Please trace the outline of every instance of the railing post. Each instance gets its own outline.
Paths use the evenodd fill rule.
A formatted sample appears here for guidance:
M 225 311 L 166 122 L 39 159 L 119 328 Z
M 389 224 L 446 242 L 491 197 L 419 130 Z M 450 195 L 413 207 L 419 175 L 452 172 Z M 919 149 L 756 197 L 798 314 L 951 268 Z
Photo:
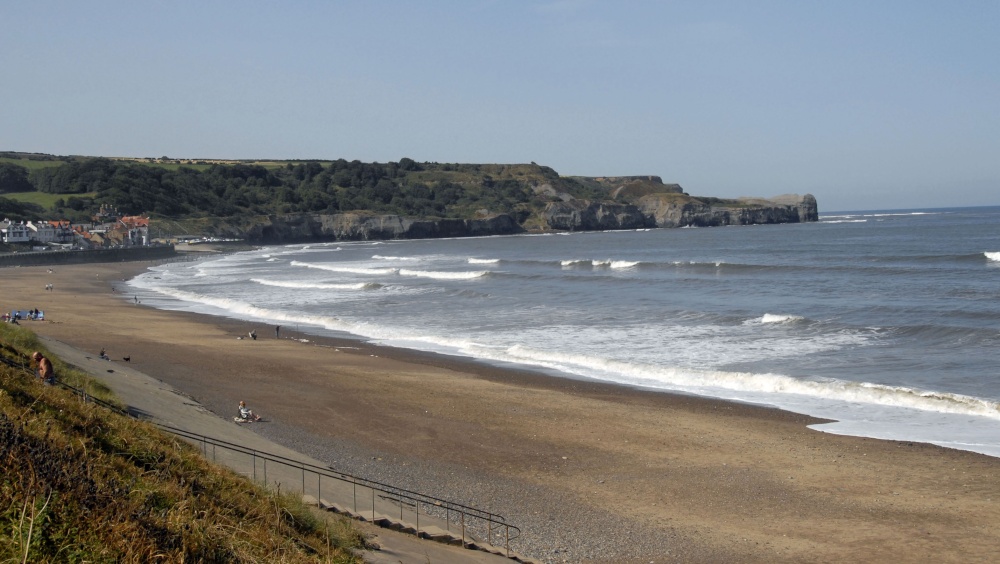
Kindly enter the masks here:
M 304 465 L 305 464 L 301 463 L 302 479 L 302 494 L 304 497 L 305 493 L 305 470 Z
M 465 530 L 465 513 L 464 509 L 461 513 L 461 518 L 462 540 L 462 547 L 464 548 L 466 547 L 466 543 L 465 538 L 466 537 Z
M 371 486 L 372 498 L 372 521 L 374 524 L 375 518 L 375 490 L 374 486 Z
M 510 526 L 509 525 L 505 525 L 505 545 L 508 559 L 510 557 L 509 536 L 509 530 Z
M 354 497 L 353 509 L 356 515 L 358 513 L 357 502 L 357 484 L 356 480 L 352 481 L 353 487 L 353 499 Z
M 267 477 L 267 458 L 263 458 L 263 481 L 266 486 L 268 482 Z
M 253 474 L 253 479 L 255 483 L 257 481 L 256 464 L 256 452 L 254 449 L 252 452 Z

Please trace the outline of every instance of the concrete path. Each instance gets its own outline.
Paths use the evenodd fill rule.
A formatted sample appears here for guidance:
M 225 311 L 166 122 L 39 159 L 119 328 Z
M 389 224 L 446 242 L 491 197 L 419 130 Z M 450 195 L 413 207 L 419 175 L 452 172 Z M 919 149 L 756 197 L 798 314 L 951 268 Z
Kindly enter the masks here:
M 45 336 L 38 336 L 49 350 L 65 362 L 91 375 L 108 386 L 133 414 L 143 419 L 244 447 L 249 450 L 276 455 L 301 463 L 327 468 L 326 464 L 266 439 L 252 431 L 252 424 L 236 424 L 231 417 L 223 418 L 209 411 L 191 398 L 160 381 L 132 368 L 127 364 L 105 360 Z M 269 463 L 255 456 L 201 443 L 205 456 L 229 467 L 239 473 L 285 491 L 299 492 L 372 521 L 387 520 L 407 524 L 417 520 L 421 530 L 427 530 L 445 535 L 448 528 L 455 534 L 455 524 L 424 514 L 407 513 L 406 506 L 366 489 L 328 478 L 321 478 L 289 465 Z M 452 546 L 360 522 L 361 529 L 376 536 L 381 550 L 364 552 L 365 561 L 375 563 L 440 563 L 447 564 L 512 562 L 509 558 L 481 551 Z

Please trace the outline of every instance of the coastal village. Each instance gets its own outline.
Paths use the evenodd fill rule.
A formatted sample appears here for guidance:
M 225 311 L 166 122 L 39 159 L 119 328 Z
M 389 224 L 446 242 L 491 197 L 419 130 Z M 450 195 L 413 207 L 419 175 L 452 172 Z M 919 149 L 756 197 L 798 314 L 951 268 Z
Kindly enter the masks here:
M 132 216 L 122 215 L 114 206 L 102 205 L 90 223 L 72 224 L 66 220 L 16 221 L 5 219 L 0 223 L 0 243 L 29 245 L 36 251 L 53 249 L 68 250 L 85 250 L 150 246 L 150 218 L 138 215 Z

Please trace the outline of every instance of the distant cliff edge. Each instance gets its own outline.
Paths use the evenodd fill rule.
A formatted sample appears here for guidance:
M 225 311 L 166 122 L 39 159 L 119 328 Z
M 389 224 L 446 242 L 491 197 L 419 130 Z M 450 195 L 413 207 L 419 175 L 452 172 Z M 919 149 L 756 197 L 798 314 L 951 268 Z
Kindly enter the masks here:
M 551 184 L 543 183 L 532 186 L 535 194 L 548 200 L 537 213 L 529 216 L 480 210 L 480 217 L 464 219 L 439 219 L 413 218 L 399 215 L 358 212 L 331 214 L 286 214 L 257 217 L 237 224 L 220 224 L 209 230 L 213 235 L 240 237 L 255 243 L 298 242 L 320 240 L 374 240 L 460 237 L 515 234 L 533 231 L 576 231 L 796 223 L 818 221 L 818 208 L 815 196 L 791 194 L 768 198 L 745 197 L 734 199 L 689 196 L 676 184 L 665 184 L 656 176 L 576 178 L 578 182 L 602 186 L 608 199 L 581 199 L 559 191 Z

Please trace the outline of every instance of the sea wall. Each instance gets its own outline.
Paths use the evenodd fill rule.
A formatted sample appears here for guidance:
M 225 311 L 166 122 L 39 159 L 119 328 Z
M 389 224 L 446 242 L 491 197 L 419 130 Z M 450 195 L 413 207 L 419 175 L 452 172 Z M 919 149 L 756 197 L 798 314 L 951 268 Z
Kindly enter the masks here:
M 50 265 L 88 263 L 103 262 L 114 262 L 155 260 L 176 257 L 176 252 L 173 245 L 119 248 L 113 249 L 58 251 L 21 252 L 0 255 L 0 267 Z

